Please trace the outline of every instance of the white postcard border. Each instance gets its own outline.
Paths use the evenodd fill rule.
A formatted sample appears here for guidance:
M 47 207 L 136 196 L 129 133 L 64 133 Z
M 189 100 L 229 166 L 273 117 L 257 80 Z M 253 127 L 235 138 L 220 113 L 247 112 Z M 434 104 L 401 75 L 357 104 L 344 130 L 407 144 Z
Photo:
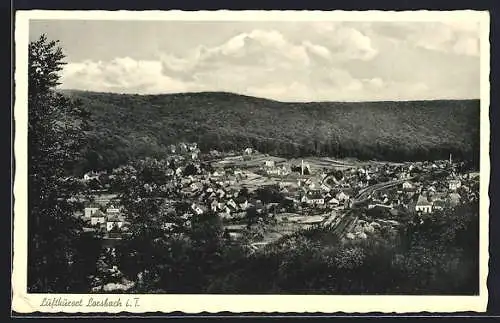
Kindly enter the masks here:
M 18 313 L 51 312 L 79 313 L 92 312 L 114 313 L 125 312 L 138 313 L 153 312 L 216 313 L 220 312 L 305 313 L 333 313 L 337 312 L 354 313 L 382 312 L 387 313 L 434 312 L 485 311 L 488 299 L 487 281 L 489 256 L 488 249 L 489 197 L 490 164 L 489 153 L 490 134 L 489 121 L 489 68 L 490 56 L 489 33 L 489 14 L 485 11 L 412 11 L 402 12 L 380 11 L 361 11 L 357 12 L 341 11 L 203 11 L 193 12 L 179 11 L 58 11 L 33 10 L 29 11 L 17 11 L 15 19 L 15 103 L 14 112 L 15 134 L 14 147 L 15 159 L 14 204 L 14 240 L 12 286 L 12 309 Z M 27 51 L 29 39 L 29 20 L 40 20 L 44 19 L 75 20 L 194 20 L 297 21 L 432 21 L 480 20 L 481 107 L 480 212 L 480 296 L 360 296 L 272 295 L 190 295 L 84 294 L 27 294 L 27 287 L 27 128 Z M 64 300 L 81 302 L 83 306 L 41 306 L 44 299 L 60 298 L 62 305 Z M 95 306 L 86 306 L 90 300 L 106 300 L 120 300 L 121 307 Z M 139 301 L 136 307 L 135 298 Z

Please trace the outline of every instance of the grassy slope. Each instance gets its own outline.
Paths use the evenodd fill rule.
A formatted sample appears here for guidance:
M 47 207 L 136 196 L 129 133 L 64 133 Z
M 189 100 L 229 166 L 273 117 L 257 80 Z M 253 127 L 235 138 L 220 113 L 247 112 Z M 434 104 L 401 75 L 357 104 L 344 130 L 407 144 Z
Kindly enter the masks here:
M 339 102 L 287 103 L 233 94 L 216 92 L 142 96 L 72 91 L 63 91 L 69 96 L 80 99 L 93 114 L 94 126 L 92 145 L 100 157 L 101 163 L 115 163 L 114 159 L 125 159 L 141 155 L 162 154 L 168 145 L 183 140 L 200 142 L 203 148 L 233 149 L 253 146 L 265 152 L 283 155 L 314 154 L 386 159 L 429 159 L 447 156 L 450 152 L 469 158 L 479 150 L 479 100 L 443 101 L 380 102 L 345 103 Z

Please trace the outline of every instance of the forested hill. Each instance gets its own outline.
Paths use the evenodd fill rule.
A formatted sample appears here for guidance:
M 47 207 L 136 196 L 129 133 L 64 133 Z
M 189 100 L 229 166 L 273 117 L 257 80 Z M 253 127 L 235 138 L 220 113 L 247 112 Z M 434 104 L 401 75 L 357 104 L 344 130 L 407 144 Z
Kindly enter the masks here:
M 155 95 L 134 95 L 71 91 L 65 90 L 64 94 L 81 101 L 92 114 L 93 128 L 89 140 L 91 151 L 88 155 L 87 167 L 99 168 L 116 166 L 132 158 L 164 155 L 169 144 L 185 141 L 197 141 L 202 150 L 215 149 L 223 151 L 253 147 L 262 152 L 281 156 L 324 155 L 365 159 L 398 160 L 415 160 L 445 158 L 451 153 L 458 158 L 476 160 L 479 153 L 479 100 L 458 100 L 387 102 L 333 102 L 287 103 L 228 93 L 214 92 Z

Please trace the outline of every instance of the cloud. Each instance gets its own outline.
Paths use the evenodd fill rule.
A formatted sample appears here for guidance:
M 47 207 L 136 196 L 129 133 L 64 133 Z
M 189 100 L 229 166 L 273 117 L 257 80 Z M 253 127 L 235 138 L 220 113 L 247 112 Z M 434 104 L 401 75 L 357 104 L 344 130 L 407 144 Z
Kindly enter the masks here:
M 285 38 L 283 34 L 275 30 L 264 30 L 258 29 L 236 35 L 220 45 L 211 47 L 200 46 L 189 52 L 183 57 L 178 57 L 167 53 L 161 56 L 163 70 L 166 75 L 173 75 L 183 78 L 194 78 L 197 72 L 216 69 L 221 66 L 265 66 L 286 69 L 308 68 L 312 63 L 323 64 L 325 60 L 370 60 L 377 54 L 377 50 L 373 48 L 370 39 L 354 28 L 341 28 L 333 29 L 333 33 L 324 39 L 325 44 L 318 44 L 306 39 L 298 43 L 292 42 Z
M 374 23 L 371 25 L 374 30 L 396 41 L 406 42 L 411 45 L 432 51 L 436 51 L 454 55 L 479 56 L 479 23 L 472 21 L 463 21 L 426 22 L 406 22 L 384 23 Z
M 330 59 L 331 57 L 331 53 L 329 49 L 323 46 L 315 44 L 313 44 L 309 41 L 304 41 L 302 44 L 306 50 L 310 53 L 314 55 L 316 55 L 325 59 Z
M 376 77 L 377 78 L 367 79 L 362 80 L 369 86 L 375 88 L 381 88 L 385 85 L 384 81 L 380 78 Z
M 447 26 L 452 29 L 456 32 L 465 32 L 473 34 L 478 35 L 479 31 L 479 26 L 480 28 L 479 22 L 475 21 L 467 20 L 452 20 L 448 21 L 444 21 L 440 23 Z
M 243 29 L 232 32 L 228 37 L 219 37 L 211 42 L 200 42 L 175 54 L 166 48 L 154 53 L 147 59 L 121 55 L 109 60 L 85 60 L 66 64 L 63 73 L 63 87 L 99 91 L 130 93 L 168 93 L 198 91 L 226 91 L 286 101 L 339 100 L 343 101 L 431 99 L 443 96 L 460 97 L 461 92 L 474 96 L 476 79 L 473 72 L 479 68 L 475 66 L 479 53 L 477 29 L 473 23 L 385 23 L 381 22 L 363 23 L 317 22 L 282 25 L 276 24 L 269 28 Z
M 307 42 L 303 45 L 296 45 L 286 40 L 282 34 L 273 30 L 259 30 L 257 29 L 247 33 L 242 33 L 231 38 L 225 42 L 217 46 L 212 47 L 200 46 L 191 51 L 184 57 L 177 57 L 170 54 L 165 54 L 161 55 L 162 67 L 163 72 L 167 75 L 171 75 L 187 79 L 192 79 L 196 78 L 196 73 L 201 73 L 211 70 L 215 70 L 229 66 L 250 66 L 254 67 L 265 66 L 272 66 L 276 68 L 288 68 L 307 67 L 310 63 L 310 59 L 309 52 L 324 56 L 327 49 Z
M 216 73 L 209 71 L 198 72 L 192 81 L 183 80 L 164 75 L 162 71 L 162 61 L 137 61 L 127 57 L 122 57 L 106 62 L 100 61 L 96 62 L 88 61 L 67 64 L 64 69 L 62 78 L 63 88 L 78 89 L 105 92 L 134 93 L 144 94 L 210 91 L 227 91 L 285 101 L 316 101 L 337 100 L 344 101 L 382 99 L 390 100 L 392 93 L 380 90 L 389 89 L 396 92 L 402 98 L 414 98 L 422 89 L 413 84 L 407 84 L 397 87 L 393 84 L 389 84 L 380 78 L 362 79 L 356 79 L 346 70 L 338 68 L 322 69 L 308 75 L 298 72 L 284 71 L 285 74 L 265 72 L 266 67 L 256 68 L 248 68 L 244 66 L 233 66 L 218 69 Z
M 461 55 L 474 56 L 479 57 L 480 54 L 479 49 L 479 39 L 472 37 L 466 37 L 458 39 L 454 44 L 453 47 L 453 51 L 457 54 Z
M 161 62 L 157 61 L 137 61 L 127 57 L 117 58 L 107 62 L 100 61 L 96 62 L 90 61 L 85 61 L 77 63 L 69 63 L 63 68 L 61 80 L 63 88 L 78 89 L 83 89 L 91 91 L 108 91 L 126 93 L 142 93 L 173 92 L 186 91 L 189 85 L 164 75 L 161 72 Z
M 373 46 L 370 38 L 354 28 L 348 27 L 342 27 L 335 30 L 337 31 L 331 37 L 331 45 L 337 53 L 339 58 L 346 59 L 357 59 L 365 61 L 370 60 L 376 56 L 378 52 Z

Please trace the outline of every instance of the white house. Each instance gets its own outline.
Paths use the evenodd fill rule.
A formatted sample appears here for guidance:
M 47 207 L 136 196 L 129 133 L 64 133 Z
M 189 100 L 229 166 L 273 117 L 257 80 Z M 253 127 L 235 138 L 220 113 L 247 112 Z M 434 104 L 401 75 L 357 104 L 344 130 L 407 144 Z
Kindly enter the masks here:
M 210 205 L 212 211 L 215 212 L 218 210 L 218 203 L 215 199 Z
M 458 179 L 453 179 L 449 181 L 449 189 L 452 190 L 456 190 L 461 187 L 461 181 Z
M 195 204 L 194 202 L 191 207 L 194 212 L 198 215 L 200 215 L 204 213 L 205 213 L 206 209 L 203 206 Z
M 84 215 L 86 218 L 90 218 L 95 212 L 99 210 L 100 209 L 96 206 L 87 206 L 89 207 L 85 207 L 84 211 Z
M 83 180 L 85 181 L 89 181 L 94 179 L 98 179 L 99 178 L 99 174 L 97 172 L 93 171 L 92 171 L 90 172 L 89 172 L 85 174 L 84 173 Z
M 341 203 L 335 198 L 333 198 L 329 200 L 328 203 L 329 205 L 336 206 L 337 206 Z
M 318 192 L 314 192 L 310 191 L 307 195 L 303 196 L 305 197 L 305 201 L 303 198 L 303 201 L 310 205 L 324 205 L 325 203 L 324 197 Z
M 306 203 L 307 203 L 311 205 L 311 204 L 318 205 L 324 205 L 325 203 L 324 199 L 322 198 L 308 198 Z
M 186 152 L 188 150 L 188 146 L 184 143 L 180 143 L 179 146 L 179 147 L 181 151 L 182 152 Z
M 402 188 L 405 190 L 409 190 L 413 189 L 413 185 L 412 184 L 408 182 L 404 182 L 402 185 Z
M 322 188 L 322 184 L 318 183 L 320 182 L 315 181 L 311 181 L 313 180 L 309 181 L 309 186 L 308 184 L 309 189 L 314 190 L 316 190 Z
M 418 212 L 427 213 L 431 213 L 432 211 L 432 202 L 427 199 L 424 195 L 419 195 L 415 208 L 416 211 Z
M 197 143 L 190 143 L 188 148 L 190 151 L 194 151 L 197 150 L 198 146 L 197 148 Z
M 274 167 L 275 165 L 275 164 L 274 160 L 269 160 L 265 161 L 265 166 L 268 167 Z
M 336 196 L 336 199 L 341 202 L 348 200 L 349 200 L 349 196 L 343 192 L 339 192 Z
M 321 184 L 321 189 L 327 192 L 330 192 L 331 190 L 332 189 L 328 186 L 324 184 Z
M 117 217 L 112 217 L 108 219 L 106 223 L 106 227 L 107 231 L 111 231 L 114 227 L 117 227 L 119 229 L 121 229 L 123 225 L 123 221 Z
M 218 197 L 223 198 L 226 194 L 226 192 L 224 191 L 225 190 L 219 189 L 215 192 L 220 196 Z
M 280 174 L 280 170 L 277 168 L 270 168 L 266 170 L 267 174 L 272 175 L 278 175 Z
M 245 201 L 239 204 L 240 209 L 245 210 L 248 208 L 249 204 L 247 200 L 245 200 Z
M 120 213 L 120 209 L 119 208 L 114 206 L 115 205 L 111 205 L 106 209 L 106 213 L 109 214 L 118 214 Z
M 202 184 L 198 182 L 194 182 L 190 184 L 190 187 L 192 191 L 197 191 L 202 189 Z
M 443 210 L 446 205 L 445 201 L 441 200 L 437 200 L 433 202 L 433 209 L 438 210 Z
M 393 205 L 390 205 L 378 203 L 373 203 L 373 202 L 369 204 L 368 205 L 368 209 L 372 209 L 376 207 L 388 209 L 392 209 L 393 207 Z
M 233 199 L 230 199 L 227 203 L 227 205 L 231 206 L 235 209 L 239 208 L 238 207 L 236 203 Z
M 95 212 L 94 212 L 91 217 L 91 225 L 96 225 L 101 223 L 105 223 L 106 222 L 106 218 L 104 214 L 100 211 L 99 210 Z
M 455 193 L 451 193 L 448 198 L 449 202 L 452 207 L 456 206 L 461 203 L 460 202 L 461 196 L 459 194 L 454 192 Z

